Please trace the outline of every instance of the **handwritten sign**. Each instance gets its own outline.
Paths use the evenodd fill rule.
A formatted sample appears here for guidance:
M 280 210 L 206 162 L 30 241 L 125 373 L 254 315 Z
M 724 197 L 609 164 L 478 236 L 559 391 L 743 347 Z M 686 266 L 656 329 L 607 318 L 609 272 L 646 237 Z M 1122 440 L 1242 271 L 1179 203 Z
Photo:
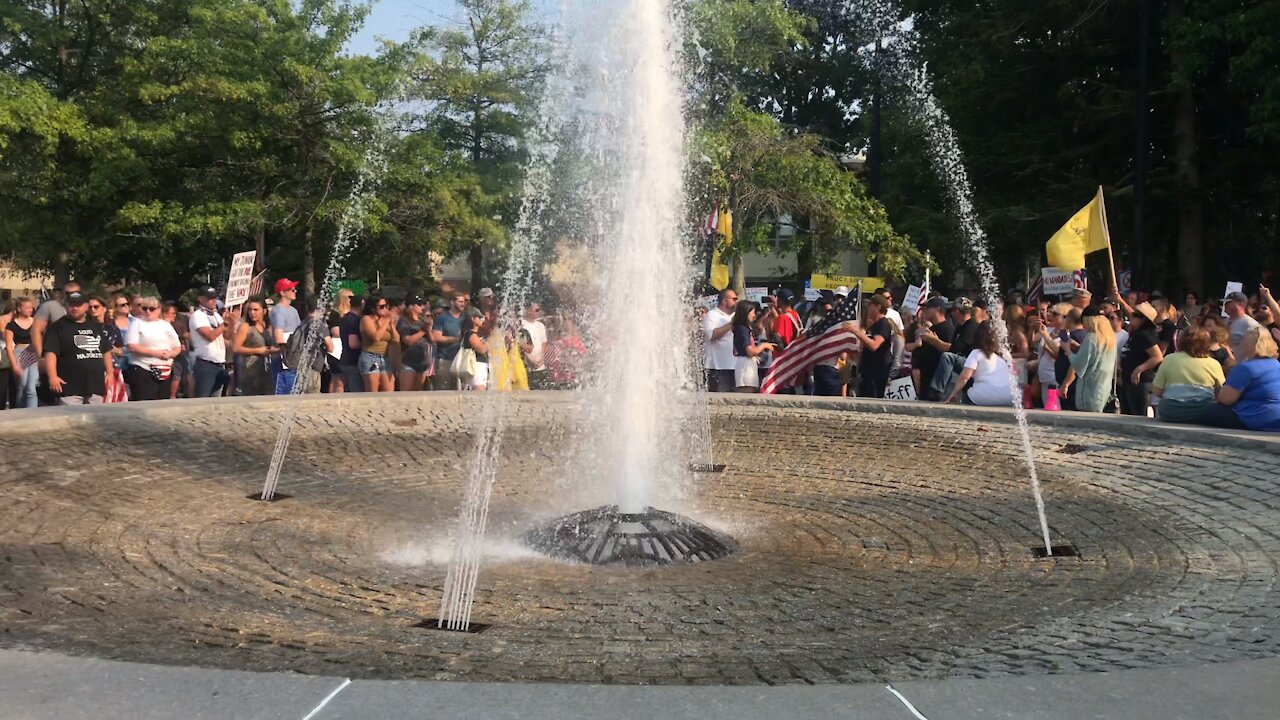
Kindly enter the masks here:
M 229 308 L 241 305 L 248 300 L 253 277 L 254 262 L 256 257 L 256 250 L 234 254 L 232 262 L 224 302 L 224 307 Z
M 767 287 L 748 287 L 744 289 L 744 296 L 747 301 L 758 303 L 770 294 Z
M 896 400 L 907 400 L 912 401 L 917 400 L 916 392 L 911 377 L 905 377 L 890 382 L 886 389 L 885 399 Z
M 907 291 L 901 306 L 901 313 L 904 315 L 913 315 L 917 312 L 922 294 L 922 287 L 910 285 Z
M 806 301 L 816 301 L 821 297 L 821 293 L 819 289 L 806 287 L 804 293 L 804 297 Z
M 1043 295 L 1071 295 L 1075 289 L 1075 285 L 1073 273 L 1069 271 L 1065 271 L 1055 267 L 1042 267 Z

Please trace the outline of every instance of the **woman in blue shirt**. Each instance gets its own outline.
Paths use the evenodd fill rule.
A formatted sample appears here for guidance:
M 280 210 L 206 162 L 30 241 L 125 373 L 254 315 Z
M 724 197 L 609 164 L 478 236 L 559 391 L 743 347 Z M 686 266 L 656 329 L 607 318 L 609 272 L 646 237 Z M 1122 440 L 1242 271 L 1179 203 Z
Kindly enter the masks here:
M 1216 403 L 1207 406 L 1202 419 L 1203 424 L 1233 429 L 1280 432 L 1280 363 L 1277 345 L 1268 332 L 1260 328 L 1254 328 L 1245 333 L 1241 341 L 1239 362 L 1227 376 L 1226 384 L 1219 390 Z

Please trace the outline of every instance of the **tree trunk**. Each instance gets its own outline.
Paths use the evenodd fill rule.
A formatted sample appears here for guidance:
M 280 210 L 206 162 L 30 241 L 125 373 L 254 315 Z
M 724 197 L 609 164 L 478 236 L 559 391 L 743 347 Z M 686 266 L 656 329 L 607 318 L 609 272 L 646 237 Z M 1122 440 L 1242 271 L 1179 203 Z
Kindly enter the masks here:
M 54 264 L 53 281 L 55 289 L 62 289 L 70 279 L 70 253 L 65 250 L 59 250 L 56 255 Z
M 470 291 L 473 295 L 479 291 L 483 286 L 483 249 L 481 245 L 477 244 L 472 246 L 469 252 L 470 276 Z
M 1178 196 L 1178 227 L 1177 258 L 1180 278 L 1184 287 L 1173 291 L 1182 292 L 1188 289 L 1195 291 L 1204 298 L 1204 213 L 1199 164 L 1199 131 L 1194 88 L 1189 84 L 1179 91 L 1175 104 L 1174 119 L 1174 150 Z M 1185 17 L 1185 0 L 1173 0 L 1169 7 L 1169 20 L 1175 22 Z M 1170 57 L 1176 74 L 1188 61 L 1183 53 L 1173 51 Z
M 738 252 L 732 259 L 731 264 L 731 278 L 730 287 L 742 297 L 745 293 L 745 278 L 744 259 L 742 253 Z

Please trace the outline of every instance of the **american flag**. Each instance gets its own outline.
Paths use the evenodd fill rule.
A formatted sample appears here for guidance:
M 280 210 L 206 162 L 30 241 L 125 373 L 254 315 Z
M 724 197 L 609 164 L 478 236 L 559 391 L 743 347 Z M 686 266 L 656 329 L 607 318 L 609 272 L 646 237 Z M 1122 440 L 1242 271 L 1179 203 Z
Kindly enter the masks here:
M 251 281 L 249 292 L 249 297 L 252 298 L 261 296 L 263 291 L 263 285 L 266 272 L 265 269 L 255 275 Z
M 779 389 L 793 386 L 799 383 L 814 365 L 836 359 L 843 353 L 858 349 L 858 340 L 844 323 L 856 321 L 857 299 L 846 299 L 834 308 L 828 316 L 808 331 L 804 339 L 787 347 L 780 356 L 775 359 L 761 389 L 761 394 L 776 394 Z

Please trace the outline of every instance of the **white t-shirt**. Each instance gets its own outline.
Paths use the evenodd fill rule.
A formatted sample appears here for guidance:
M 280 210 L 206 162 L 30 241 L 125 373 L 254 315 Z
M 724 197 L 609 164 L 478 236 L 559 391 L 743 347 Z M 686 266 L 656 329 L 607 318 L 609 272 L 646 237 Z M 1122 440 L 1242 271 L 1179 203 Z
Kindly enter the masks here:
M 899 311 L 891 307 L 886 310 L 885 315 L 895 323 L 899 330 L 905 331 L 906 327 L 904 324 L 903 319 Z
M 181 342 L 171 323 L 161 320 L 148 321 L 140 320 L 131 324 L 127 332 L 126 345 L 136 345 L 155 350 L 181 348 Z M 165 359 L 137 354 L 130 354 L 130 364 L 145 367 L 170 367 L 173 363 L 173 359 Z
M 974 370 L 973 384 L 968 391 L 968 397 L 976 406 L 1010 406 L 1014 400 L 1010 385 L 1011 368 L 1002 355 L 988 356 L 979 349 L 975 349 L 970 352 L 965 362 L 964 368 Z
M 541 371 L 545 369 L 544 350 L 547 339 L 547 331 L 545 325 L 539 320 L 530 321 L 522 318 L 522 328 L 529 334 L 532 345 L 532 349 L 527 358 L 531 370 Z
M 221 364 L 226 362 L 226 346 L 225 339 L 220 330 L 223 325 L 224 321 L 221 315 L 216 313 L 211 314 L 202 308 L 198 308 L 190 314 L 189 326 L 195 358 Z M 219 331 L 218 335 L 211 341 L 205 339 L 198 330 L 202 328 L 211 328 Z
M 723 312 L 718 306 L 708 311 L 704 319 L 703 329 L 704 333 L 704 368 L 711 370 L 735 370 L 735 359 L 733 355 L 733 332 L 727 332 L 717 340 L 712 339 L 713 332 L 718 329 L 731 324 L 732 320 L 732 314 Z

